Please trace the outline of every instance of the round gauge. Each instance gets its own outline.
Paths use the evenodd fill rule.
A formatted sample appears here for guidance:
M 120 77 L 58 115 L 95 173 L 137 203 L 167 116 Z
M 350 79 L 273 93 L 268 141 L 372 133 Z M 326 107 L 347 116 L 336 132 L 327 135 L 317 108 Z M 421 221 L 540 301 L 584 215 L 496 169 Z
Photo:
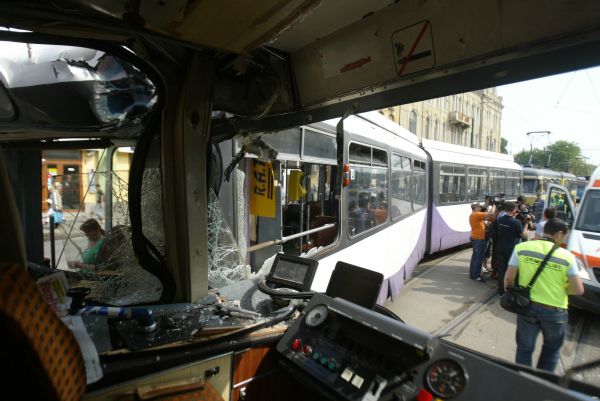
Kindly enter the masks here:
M 452 360 L 438 360 L 428 368 L 426 376 L 426 382 L 433 394 L 441 398 L 445 398 L 446 399 L 455 397 L 461 393 L 465 387 L 466 383 L 466 377 L 463 368 L 456 362 Z
M 306 324 L 310 327 L 316 327 L 323 323 L 326 319 L 328 314 L 328 310 L 326 305 L 321 304 L 317 305 L 307 312 L 305 320 Z

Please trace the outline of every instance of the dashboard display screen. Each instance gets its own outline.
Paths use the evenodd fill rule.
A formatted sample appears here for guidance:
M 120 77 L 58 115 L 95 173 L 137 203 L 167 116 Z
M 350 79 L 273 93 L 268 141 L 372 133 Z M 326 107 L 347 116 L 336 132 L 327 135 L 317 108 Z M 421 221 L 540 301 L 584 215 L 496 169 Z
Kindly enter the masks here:
M 285 260 L 280 260 L 278 264 L 276 269 L 273 274 L 273 277 L 291 281 L 299 284 L 303 284 L 308 268 L 307 264 L 299 264 L 291 261 Z
M 338 262 L 331 276 L 326 292 L 326 294 L 332 297 L 339 297 L 369 309 L 373 309 L 377 301 L 383 280 L 383 274 L 343 262 Z
M 273 283 L 281 286 L 299 290 L 306 290 L 310 289 L 317 265 L 317 262 L 311 259 L 282 254 L 281 253 L 276 256 L 270 272 L 267 278 L 267 283 Z

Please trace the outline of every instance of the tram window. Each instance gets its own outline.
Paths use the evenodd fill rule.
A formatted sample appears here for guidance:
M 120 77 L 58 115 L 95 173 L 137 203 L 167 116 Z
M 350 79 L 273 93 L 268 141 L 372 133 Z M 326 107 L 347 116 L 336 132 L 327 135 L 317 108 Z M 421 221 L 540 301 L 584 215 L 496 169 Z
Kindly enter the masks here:
M 521 172 L 515 171 L 507 171 L 505 194 L 508 196 L 517 196 L 521 195 Z M 537 192 L 538 188 L 537 183 L 537 179 L 536 181 L 535 190 L 530 192 L 525 189 L 525 180 L 523 180 L 523 193 L 533 193 Z
M 505 193 L 506 189 L 505 187 L 506 181 L 506 172 L 502 170 L 490 170 L 490 190 L 492 194 L 496 194 Z
M 134 147 L 121 147 L 114 150 L 112 157 L 112 173 L 110 177 L 104 177 L 107 182 L 107 186 L 110 185 L 111 191 L 110 190 L 112 212 L 111 226 L 124 225 L 129 225 L 128 190 L 130 166 L 134 151 Z M 90 191 L 95 191 L 96 203 L 95 208 L 101 211 L 99 213 L 105 213 L 103 206 L 107 204 L 106 199 L 107 193 L 99 194 L 96 189 L 90 187 Z M 103 181 L 101 177 L 98 181 Z M 106 187 L 101 184 L 101 188 Z
M 416 211 L 424 207 L 426 203 L 426 183 L 427 185 L 426 176 L 426 163 L 422 161 L 415 160 L 413 166 L 412 178 L 413 198 L 413 210 Z
M 465 201 L 465 167 L 442 165 L 440 168 L 440 203 L 446 203 Z
M 349 148 L 349 162 L 352 163 L 364 164 L 371 165 L 371 147 L 362 145 L 355 143 L 350 143 Z
M 538 189 L 538 187 L 539 181 L 535 179 L 524 179 L 523 182 L 523 192 L 526 193 L 536 193 Z
M 410 159 L 396 154 L 392 154 L 391 190 L 391 216 L 393 220 L 411 213 L 413 211 L 411 203 L 411 182 Z
M 387 195 L 388 191 L 387 174 L 387 168 L 380 168 L 357 166 L 351 166 L 353 179 L 352 179 L 348 188 L 348 226 L 349 234 L 353 236 L 385 223 L 388 215 L 388 204 Z
M 324 159 L 336 160 L 336 137 L 312 131 L 307 129 L 304 133 L 303 148 L 303 157 L 306 156 L 314 157 Z
M 100 137 L 119 138 L 122 143 L 142 135 L 146 118 L 157 102 L 158 96 L 155 85 L 141 69 L 124 60 L 103 51 L 80 47 L 2 42 L 5 49 L 15 48 L 13 61 L 2 65 L 20 74 L 9 74 L 15 79 L 4 83 L 9 87 L 27 87 L 27 91 L 13 91 L 15 104 L 28 106 L 21 109 L 16 121 L 20 131 L 28 132 L 32 120 L 54 138 L 56 149 L 42 151 L 41 173 L 44 178 L 41 196 L 45 201 L 41 211 L 45 237 L 43 255 L 53 260 L 57 269 L 64 272 L 70 285 L 91 287 L 90 300 L 101 304 L 124 305 L 157 302 L 163 290 L 160 280 L 141 266 L 133 250 L 130 218 L 129 167 L 134 149 L 129 147 L 92 149 L 86 148 L 73 149 L 79 132 L 87 139 L 96 131 Z M 164 240 L 162 206 L 162 199 L 160 155 L 157 139 L 145 156 L 140 156 L 141 168 L 141 192 L 134 210 L 141 210 L 141 228 L 158 259 L 164 256 Z M 51 252 L 50 216 L 63 220 L 54 227 L 54 259 Z M 22 211 L 27 215 L 40 213 L 38 208 Z M 61 137 L 62 133 L 70 137 L 68 143 Z M 29 58 L 22 58 L 21 54 L 29 54 Z M 165 267 L 157 262 L 157 268 Z
M 469 200 L 482 200 L 485 198 L 485 194 L 488 192 L 488 173 L 486 169 L 476 168 L 467 168 L 467 190 L 469 194 Z
M 386 168 L 388 164 L 387 159 L 387 152 L 384 150 L 373 148 L 372 152 L 372 165 L 381 166 L 385 166 Z
M 262 139 L 268 144 L 278 151 L 278 153 L 293 156 L 300 157 L 301 151 L 301 128 L 292 128 L 283 131 L 263 136 Z
M 42 170 L 49 178 L 44 189 L 50 199 L 63 198 L 63 221 L 55 229 L 56 267 L 67 272 L 71 286 L 83 285 L 93 288 L 90 298 L 97 302 L 118 305 L 157 301 L 163 289 L 159 280 L 140 266 L 133 249 L 129 211 L 129 171 L 134 149 L 129 146 L 113 149 L 88 149 L 44 152 L 44 158 L 51 163 L 42 164 Z M 155 162 L 148 163 L 143 173 L 141 202 L 143 231 L 158 252 L 164 253 L 164 233 L 163 228 L 161 179 L 158 151 Z M 78 155 L 78 160 L 60 161 L 57 157 L 67 157 L 68 153 Z M 55 169 L 63 174 L 54 175 Z M 99 239 L 91 236 L 100 234 Z M 68 204 L 64 201 L 66 195 Z

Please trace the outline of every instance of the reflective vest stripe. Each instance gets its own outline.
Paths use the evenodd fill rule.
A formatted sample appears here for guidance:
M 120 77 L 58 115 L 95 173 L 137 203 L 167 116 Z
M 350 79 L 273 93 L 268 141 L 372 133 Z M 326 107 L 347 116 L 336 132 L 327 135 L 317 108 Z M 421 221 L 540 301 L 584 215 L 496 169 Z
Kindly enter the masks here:
M 517 252 L 518 257 L 519 256 L 528 256 L 538 258 L 542 261 L 546 256 L 547 255 L 539 252 L 528 250 L 521 250 Z M 552 255 L 548 261 L 548 262 L 552 262 L 558 264 L 568 267 L 569 265 L 568 261 L 564 259 Z

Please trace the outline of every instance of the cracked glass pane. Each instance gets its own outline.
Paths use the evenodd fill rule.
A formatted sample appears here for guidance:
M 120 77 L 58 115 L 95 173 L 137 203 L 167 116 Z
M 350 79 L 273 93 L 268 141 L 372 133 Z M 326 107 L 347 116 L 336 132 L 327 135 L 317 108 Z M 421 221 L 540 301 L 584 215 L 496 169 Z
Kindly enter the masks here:
M 208 282 L 210 287 L 217 288 L 248 278 L 250 267 L 244 263 L 238 244 L 224 218 L 221 205 L 215 193 L 211 190 L 209 191 L 208 214 L 208 247 L 209 263 Z
M 92 292 L 88 298 L 103 303 L 117 306 L 154 302 L 160 298 L 162 287 L 160 280 L 140 266 L 133 250 L 131 225 L 129 215 L 129 203 L 128 190 L 129 170 L 133 148 L 117 148 L 112 156 L 113 171 L 108 171 L 106 160 L 109 151 L 84 150 L 83 170 L 91 172 L 87 174 L 72 173 L 52 177 L 54 183 L 63 183 L 50 189 L 54 198 L 58 199 L 78 187 L 80 183 L 85 183 L 81 196 L 73 195 L 67 210 L 63 205 L 64 221 L 56 227 L 57 267 L 66 271 L 71 286 L 91 287 Z M 160 174 L 160 168 L 146 168 L 142 180 L 142 212 L 145 234 L 160 252 L 164 252 L 164 237 L 162 221 L 162 202 Z M 106 199 L 107 191 L 111 199 Z M 76 204 L 77 199 L 83 200 Z
M 238 169 L 235 172 L 236 194 L 238 194 L 237 199 L 237 233 L 238 243 L 242 260 L 246 260 L 247 239 L 246 236 L 246 210 L 247 200 L 245 196 L 244 188 L 246 177 L 244 172 Z
M 165 247 L 163 219 L 162 198 L 161 172 L 159 168 L 145 168 L 142 180 L 142 195 L 141 199 L 142 223 L 143 233 L 152 243 L 161 254 L 164 255 Z

